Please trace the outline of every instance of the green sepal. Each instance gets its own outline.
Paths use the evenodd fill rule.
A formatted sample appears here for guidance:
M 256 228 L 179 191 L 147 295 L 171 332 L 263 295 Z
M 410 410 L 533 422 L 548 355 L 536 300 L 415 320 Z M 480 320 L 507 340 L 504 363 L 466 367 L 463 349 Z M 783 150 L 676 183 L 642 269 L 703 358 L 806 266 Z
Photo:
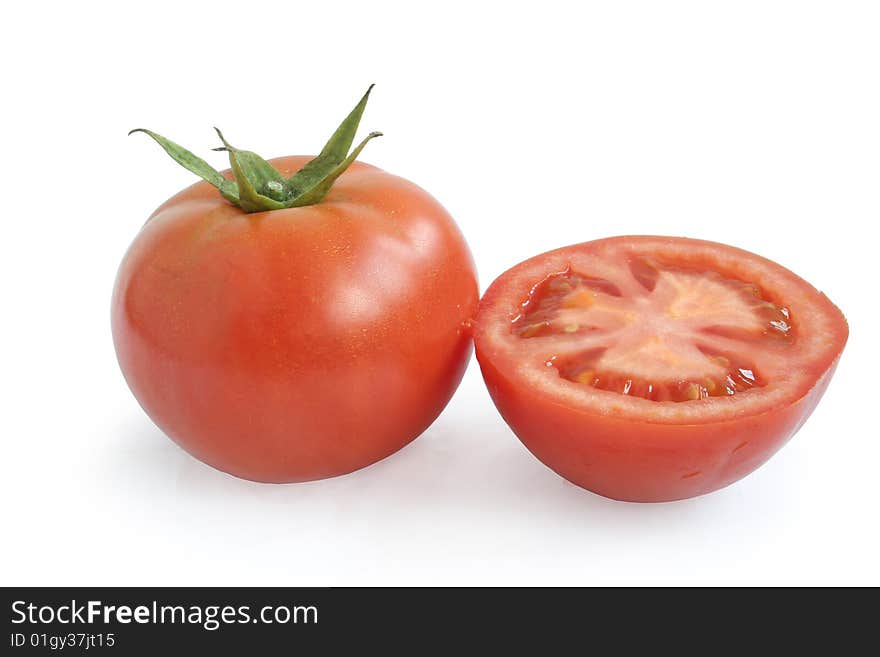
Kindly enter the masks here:
M 317 185 L 334 169 L 345 160 L 352 144 L 371 91 L 374 85 L 370 85 L 366 92 L 356 106 L 342 122 L 327 142 L 320 154 L 304 166 L 289 179 L 290 186 L 301 195 Z
M 213 150 L 227 151 L 235 181 L 229 181 L 206 162 L 175 143 L 149 130 L 136 129 L 129 132 L 144 132 L 153 138 L 178 163 L 216 187 L 224 198 L 249 213 L 300 207 L 318 203 L 324 198 L 340 175 L 353 163 L 368 142 L 383 133 L 372 132 L 348 155 L 373 86 L 371 85 L 358 103 L 332 135 L 319 155 L 287 179 L 268 162 L 255 153 L 236 148 L 229 144 L 219 129 L 215 129 L 224 146 Z
M 206 162 L 178 144 L 150 130 L 139 128 L 129 131 L 129 135 L 138 132 L 143 132 L 155 140 L 177 163 L 216 187 L 228 201 L 239 204 L 238 189 L 235 183 L 224 178 L 219 172 Z
M 305 192 L 294 198 L 291 207 L 299 207 L 319 203 L 329 191 L 331 187 L 336 180 L 354 161 L 369 141 L 376 137 L 382 136 L 382 132 L 372 132 L 352 151 L 352 153 L 332 169 L 316 184 Z

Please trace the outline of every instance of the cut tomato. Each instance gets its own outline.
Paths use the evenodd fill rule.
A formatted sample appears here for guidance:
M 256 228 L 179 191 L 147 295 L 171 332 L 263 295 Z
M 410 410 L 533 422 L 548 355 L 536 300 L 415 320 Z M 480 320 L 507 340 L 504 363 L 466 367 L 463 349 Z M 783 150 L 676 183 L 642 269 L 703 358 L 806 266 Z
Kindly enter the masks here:
M 751 472 L 778 450 L 808 417 L 824 391 L 849 334 L 844 316 L 825 296 L 782 266 L 738 248 L 698 240 L 658 237 L 616 237 L 563 248 L 532 258 L 507 271 L 490 286 L 482 301 L 475 324 L 476 351 L 487 386 L 502 415 L 524 444 L 544 463 L 570 481 L 608 497 L 636 501 L 662 501 L 687 498 L 721 488 Z

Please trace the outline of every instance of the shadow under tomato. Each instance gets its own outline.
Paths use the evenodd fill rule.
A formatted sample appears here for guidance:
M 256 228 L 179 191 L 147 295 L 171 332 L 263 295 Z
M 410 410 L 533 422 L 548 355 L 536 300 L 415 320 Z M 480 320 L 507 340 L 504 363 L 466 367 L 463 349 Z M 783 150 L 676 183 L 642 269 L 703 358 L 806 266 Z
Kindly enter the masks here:
M 726 489 L 695 499 L 659 504 L 634 504 L 606 499 L 567 482 L 537 461 L 521 444 L 502 421 L 471 401 L 468 407 L 443 416 L 420 437 L 395 454 L 355 473 L 319 481 L 280 485 L 251 482 L 223 473 L 194 459 L 168 439 L 145 417 L 134 419 L 119 430 L 114 452 L 110 457 L 115 475 L 108 485 L 135 507 L 144 500 L 167 505 L 169 515 L 183 517 L 193 508 L 212 515 L 249 514 L 251 524 L 260 516 L 275 523 L 280 516 L 294 525 L 300 512 L 309 518 L 321 513 L 327 525 L 372 528 L 377 532 L 411 522 L 423 527 L 425 517 L 435 518 L 440 534 L 457 524 L 491 526 L 515 523 L 541 531 L 609 532 L 646 539 L 654 531 L 661 533 L 728 522 L 748 508 L 771 519 L 785 514 L 797 492 L 793 473 L 786 485 L 784 455 L 776 456 L 780 463 L 764 466 L 776 470 L 765 477 L 760 472 Z

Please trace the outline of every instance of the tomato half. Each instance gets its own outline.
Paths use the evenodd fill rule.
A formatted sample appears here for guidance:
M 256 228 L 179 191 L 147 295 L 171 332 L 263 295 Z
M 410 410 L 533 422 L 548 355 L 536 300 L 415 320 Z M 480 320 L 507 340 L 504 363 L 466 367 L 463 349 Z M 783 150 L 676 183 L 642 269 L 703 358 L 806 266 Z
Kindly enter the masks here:
M 475 269 L 465 241 L 448 213 L 430 196 L 414 184 L 357 161 L 338 179 L 320 204 L 248 214 L 224 200 L 213 186 L 201 181 L 173 197 L 154 212 L 126 254 L 119 271 L 112 302 L 112 331 L 121 368 L 137 399 L 155 423 L 186 450 L 214 467 L 244 478 L 270 482 L 302 481 L 348 473 L 394 453 L 425 430 L 442 410 L 459 383 L 470 354 L 469 322 L 479 301 Z M 300 170 L 310 157 L 285 157 L 270 162 L 286 177 Z
M 843 315 L 825 296 L 784 267 L 741 249 L 710 242 L 679 238 L 633 236 L 605 239 L 558 249 L 523 262 L 504 273 L 489 288 L 481 302 L 475 324 L 476 353 L 491 396 L 507 423 L 535 456 L 569 481 L 610 498 L 632 501 L 669 501 L 707 493 L 736 481 L 762 464 L 793 435 L 814 409 L 829 382 L 849 333 Z

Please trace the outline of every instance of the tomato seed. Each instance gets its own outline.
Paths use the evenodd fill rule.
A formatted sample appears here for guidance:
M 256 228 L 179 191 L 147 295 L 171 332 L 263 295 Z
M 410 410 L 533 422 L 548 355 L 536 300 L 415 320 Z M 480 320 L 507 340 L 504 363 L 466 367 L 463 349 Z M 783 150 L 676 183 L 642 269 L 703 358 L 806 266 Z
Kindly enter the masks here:
M 561 377 L 580 385 L 655 401 L 685 402 L 738 394 L 763 385 L 752 363 L 746 363 L 737 354 L 736 343 L 745 345 L 769 339 L 789 341 L 793 336 L 790 311 L 762 298 L 759 285 L 725 278 L 716 272 L 705 272 L 661 265 L 643 258 L 633 258 L 629 263 L 630 275 L 648 293 L 640 303 L 622 296 L 619 287 L 610 281 L 567 270 L 537 283 L 521 305 L 521 312 L 512 321 L 512 330 L 519 338 L 543 340 L 557 336 L 568 342 L 550 344 L 542 362 L 557 369 Z M 579 350 L 576 336 L 598 333 L 608 342 L 604 347 Z M 722 345 L 731 345 L 731 350 L 710 347 L 720 337 Z

